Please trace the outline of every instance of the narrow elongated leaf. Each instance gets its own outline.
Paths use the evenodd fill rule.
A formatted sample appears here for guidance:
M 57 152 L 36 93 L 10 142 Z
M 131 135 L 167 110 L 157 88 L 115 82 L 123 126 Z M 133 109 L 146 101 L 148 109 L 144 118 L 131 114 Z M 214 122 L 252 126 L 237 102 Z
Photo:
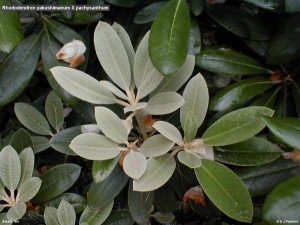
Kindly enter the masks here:
M 102 85 L 104 87 L 116 96 L 122 99 L 127 100 L 128 100 L 128 96 L 127 96 L 115 86 L 110 82 L 105 80 L 101 80 L 103 81 L 100 81 L 100 85 Z
M 105 160 L 114 158 L 120 154 L 120 148 L 117 143 L 114 142 L 104 136 L 99 134 L 90 133 L 87 133 L 79 135 L 73 139 L 70 145 L 70 147 L 75 153 L 84 158 L 92 160 Z
M 42 184 L 40 189 L 38 193 L 31 202 L 38 203 L 45 202 L 59 195 L 65 191 L 73 185 L 79 176 L 82 168 L 77 165 L 73 164 L 69 164 L 65 163 L 67 164 L 62 164 L 54 167 L 50 169 L 39 177 L 42 181 Z
M 56 95 L 54 91 L 53 91 L 47 96 L 45 104 L 45 110 L 47 118 L 50 124 L 57 132 L 62 128 L 64 121 L 64 113 L 63 104 L 60 98 Z
M 251 79 L 246 79 L 235 83 L 228 86 L 218 92 L 217 93 L 211 100 L 210 105 L 210 109 L 214 111 L 222 111 L 233 108 L 237 107 L 240 104 L 252 98 L 253 97 L 258 95 L 269 89 L 273 86 L 271 81 L 266 79 L 250 78 Z
M 161 9 L 156 18 L 152 26 L 149 39 L 149 51 L 151 60 L 153 64 L 161 73 L 165 75 L 169 75 L 175 73 L 183 64 L 186 58 L 188 49 L 187 50 L 188 42 L 190 21 L 189 14 L 189 10 L 186 1 L 182 0 L 171 0 Z
M 112 93 L 111 93 L 106 89 L 101 86 L 96 79 L 81 71 L 66 67 L 55 67 L 50 70 L 58 83 L 67 91 L 74 96 L 88 102 L 95 104 L 111 104 L 115 103 L 115 98 Z
M 110 214 L 113 207 L 114 203 L 112 200 L 110 203 L 102 208 L 93 209 L 88 206 L 85 209 L 81 215 L 80 219 L 79 221 L 80 225 L 83 225 L 83 223 L 87 223 L 89 225 L 96 225 L 103 224 L 103 223 L 107 218 Z
M 58 207 L 57 214 L 58 220 L 60 224 L 71 225 L 75 225 L 76 217 L 75 211 L 71 204 L 64 200 L 62 200 Z
M 300 205 L 300 177 L 299 175 L 282 183 L 275 187 L 272 191 L 267 197 L 263 206 L 263 220 L 267 221 L 269 224 L 273 225 L 278 224 L 278 221 L 284 221 L 288 220 L 293 221 L 299 221 L 300 219 L 299 209 Z
M 296 118 L 287 118 L 289 117 L 283 118 L 274 118 L 262 117 L 262 119 L 272 133 L 274 135 L 282 142 L 291 147 L 296 149 L 300 149 L 300 141 L 299 137 L 300 133 L 300 119 Z
M 106 160 L 94 161 L 93 162 L 92 173 L 94 180 L 95 183 L 98 183 L 102 181 L 112 172 L 114 168 L 117 164 L 119 160 L 119 157 L 114 157 L 116 158 Z
M 51 129 L 47 120 L 46 119 L 37 109 L 30 105 L 26 103 L 16 103 L 14 109 L 16 115 L 18 119 L 25 127 L 34 132 L 38 134 L 44 135 L 48 135 L 53 136 Z
M 112 172 L 106 179 L 101 182 L 97 184 L 96 183 L 92 183 L 89 189 L 87 196 L 88 202 L 88 206 L 93 209 L 100 209 L 108 205 L 121 191 L 127 183 L 129 179 L 124 173 L 122 169 L 118 166 L 116 166 Z
M 156 189 L 160 187 L 166 183 L 169 180 L 173 173 L 176 167 L 176 163 L 174 158 L 169 154 L 168 154 L 163 155 L 158 157 L 150 158 L 147 161 L 147 168 L 145 172 L 142 177 L 138 180 L 134 180 L 133 183 L 133 191 L 148 192 Z
M 179 161 L 185 165 L 192 169 L 200 167 L 202 165 L 200 156 L 197 154 L 190 151 L 180 151 L 177 156 Z
M 10 141 L 10 145 L 19 153 L 24 149 L 28 147 L 34 146 L 33 145 L 33 141 L 30 135 L 25 129 L 21 128 L 15 132 L 12 137 Z
M 46 207 L 45 211 L 44 212 L 44 218 L 46 225 L 60 225 L 60 224 L 57 217 L 57 209 L 53 207 Z
M 22 218 L 26 211 L 26 204 L 23 202 L 18 202 L 15 204 L 8 210 L 6 215 L 8 220 L 12 221 L 16 221 Z
M 1 64 L 0 69 L 0 87 L 1 91 L 0 96 L 0 107 L 12 101 L 20 95 L 25 89 L 29 83 L 34 72 L 39 58 L 40 52 L 40 41 L 41 33 L 39 34 L 33 34 L 28 37 L 21 42 L 5 59 Z M 7 29 L 4 33 L 8 33 Z M 1 37 L 1 31 L 0 33 L 0 39 Z M 3 19 L 2 16 L 0 21 Z
M 41 179 L 40 179 L 36 177 L 32 177 L 27 179 L 22 183 L 22 184 L 19 189 L 18 193 L 19 199 L 22 202 L 26 202 L 32 199 L 37 193 L 38 192 L 42 182 Z
M 174 144 L 173 140 L 171 140 L 160 134 L 156 135 L 154 135 L 144 141 L 139 150 L 140 150 L 141 153 L 147 157 L 153 157 L 160 156 L 168 152 L 172 148 Z
M 230 76 L 239 75 L 262 74 L 270 73 L 269 71 L 262 66 L 259 62 L 254 59 L 250 57 L 234 51 L 222 48 L 218 49 L 207 50 L 201 51 L 196 57 L 196 65 L 205 70 L 216 73 L 227 74 Z
M 121 143 L 127 143 L 127 139 L 128 137 L 127 131 L 121 120 L 114 112 L 107 108 L 103 107 L 95 107 L 95 115 L 97 123 L 102 132 L 109 138 L 114 141 L 120 144 Z
M 1 150 L 0 155 L 0 176 L 3 183 L 10 191 L 14 191 L 17 187 L 20 180 L 21 174 L 21 164 L 20 159 L 16 151 L 10 146 L 6 146 Z
M 143 175 L 145 171 L 147 166 L 147 162 L 146 158 L 142 153 L 134 151 L 130 151 L 124 158 L 123 163 L 123 169 L 126 174 L 130 177 L 134 179 L 138 179 Z
M 213 203 L 223 212 L 228 216 L 236 220 L 244 222 L 251 222 L 253 214 L 253 208 L 251 198 L 249 193 L 247 189 L 239 177 L 229 169 L 225 166 L 216 162 L 210 160 L 202 159 L 202 166 L 195 169 L 196 176 L 201 186 L 206 194 Z
M 148 104 L 144 102 L 140 102 L 134 105 L 131 105 L 124 108 L 124 113 L 136 111 L 142 109 L 144 109 L 147 105 Z
M 130 65 L 127 53 L 125 48 L 122 42 L 114 29 L 108 24 L 100 21 L 97 26 L 94 35 L 95 47 L 98 58 L 103 68 L 108 75 L 114 83 L 124 90 L 128 90 L 131 80 L 131 74 Z
M 20 186 L 28 179 L 32 177 L 34 166 L 34 154 L 32 148 L 27 148 L 23 150 L 19 155 L 21 166 L 21 174 L 19 183 L 17 188 L 19 189 Z
M 198 129 L 202 123 L 206 115 L 207 110 L 208 106 L 209 96 L 208 89 L 206 83 L 204 79 L 200 73 L 199 73 L 191 79 L 186 86 L 184 92 L 183 91 L 183 96 L 185 103 L 181 108 L 180 111 L 180 116 L 181 126 L 183 127 L 185 126 L 185 122 L 189 112 L 192 112 L 197 120 L 195 122 L 195 127 Z
M 103 224 L 104 225 L 132 225 L 134 224 L 134 220 L 132 218 L 130 213 L 128 209 L 122 209 L 120 210 L 116 210 L 112 211 L 108 218 L 107 219 Z
M 184 99 L 178 93 L 174 92 L 162 92 L 152 97 L 148 102 L 148 104 L 144 109 L 148 114 L 155 115 L 161 115 L 168 114 L 175 111 L 181 107 L 184 103 Z
M 140 9 L 135 15 L 133 21 L 136 24 L 143 24 L 151 22 L 156 18 L 157 14 L 162 7 L 168 2 L 166 1 L 160 1 L 158 2 L 157 2 L 150 4 L 145 7 Z
M 183 145 L 182 137 L 180 132 L 179 131 L 173 124 L 167 122 L 161 121 L 157 121 L 159 122 L 155 122 L 152 126 L 154 128 L 159 132 L 165 137 L 179 145 Z
M 265 107 L 256 106 L 248 107 L 234 111 L 224 116 L 208 128 L 203 135 L 202 138 L 203 143 L 208 145 L 219 146 L 232 144 L 240 142 L 245 140 L 255 135 L 262 130 L 265 126 L 264 122 L 259 118 L 264 115 L 267 116 L 272 116 L 274 112 L 273 110 Z

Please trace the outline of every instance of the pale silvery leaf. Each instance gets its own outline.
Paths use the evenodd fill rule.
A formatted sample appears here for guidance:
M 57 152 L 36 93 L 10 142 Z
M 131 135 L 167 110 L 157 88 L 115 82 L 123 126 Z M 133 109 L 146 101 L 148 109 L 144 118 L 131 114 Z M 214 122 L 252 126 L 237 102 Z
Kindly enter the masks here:
M 124 100 L 128 100 L 128 96 L 126 95 L 114 85 L 111 82 L 103 80 L 101 82 L 100 80 L 100 85 L 101 85 L 107 89 L 116 96 Z
M 181 107 L 184 103 L 184 99 L 178 93 L 174 92 L 162 92 L 152 97 L 148 102 L 148 106 L 144 108 L 144 111 L 151 115 L 161 115 L 168 114 L 175 111 Z
M 147 157 L 153 157 L 160 156 L 166 153 L 174 146 L 174 142 L 171 140 L 160 134 L 156 135 L 154 135 L 145 140 L 141 146 L 139 150 L 141 153 Z
M 140 102 L 134 105 L 131 105 L 124 108 L 124 113 L 130 112 L 145 108 L 147 105 L 147 103 L 145 102 Z
M 130 177 L 134 179 L 138 179 L 143 175 L 145 171 L 147 166 L 147 162 L 146 158 L 142 153 L 133 151 L 131 151 L 124 157 L 123 164 L 123 169 L 126 174 Z
M 58 207 L 57 214 L 58 220 L 60 224 L 69 225 L 75 225 L 76 219 L 76 214 L 74 209 L 72 205 L 68 202 L 64 200 L 62 200 L 59 205 Z
M 81 125 L 81 132 L 84 133 L 99 133 L 100 131 L 100 129 L 98 125 L 96 124 L 88 124 L 86 125 Z
M 21 164 L 21 174 L 19 183 L 17 189 L 21 186 L 24 181 L 32 177 L 34 166 L 34 154 L 32 148 L 28 147 L 29 148 L 25 148 L 19 155 L 20 160 Z
M 109 91 L 101 85 L 100 86 L 99 81 L 87 74 L 81 71 L 66 67 L 56 66 L 58 67 L 54 67 L 50 70 L 58 83 L 68 92 L 74 96 L 82 100 L 95 104 L 114 104 L 116 100 L 115 96 Z
M 26 204 L 23 202 L 18 202 L 12 206 L 8 211 L 6 215 L 8 220 L 12 221 L 16 221 L 22 218 L 26 211 Z
M 111 110 L 107 108 L 103 107 L 95 107 L 95 113 L 96 121 L 101 130 L 105 135 L 106 136 L 115 142 L 120 143 L 118 144 L 124 143 L 128 143 L 127 139 L 128 137 L 127 129 L 126 128 L 119 117 Z
M 60 225 L 60 224 L 57 217 L 57 209 L 53 207 L 46 207 L 45 211 L 44 212 L 44 218 L 46 225 Z
M 131 131 L 133 127 L 133 124 L 132 117 L 127 117 L 126 120 L 121 120 L 123 124 L 127 131 L 128 136 Z
M 131 72 L 130 65 L 127 53 L 123 44 L 120 38 L 117 34 L 115 30 L 108 24 L 104 22 L 100 21 L 97 26 L 95 30 L 94 37 L 94 41 L 96 53 L 101 64 L 103 68 L 107 74 L 115 84 L 124 90 L 128 90 L 131 82 Z
M 200 155 L 205 158 L 212 160 L 214 160 L 214 153 L 213 146 L 210 146 L 203 143 L 201 139 L 194 139 L 190 144 L 191 147 L 189 149 L 191 152 L 196 153 Z
M 40 188 L 42 181 L 40 178 L 36 177 L 31 177 L 23 182 L 18 192 L 19 201 L 24 202 L 26 202 L 30 200 L 36 195 Z
M 187 151 L 180 151 L 177 155 L 178 160 L 185 165 L 192 169 L 195 168 L 197 168 L 201 166 L 201 157 L 194 153 Z
M 184 145 L 183 144 L 182 137 L 179 131 L 174 125 L 164 121 L 158 121 L 153 124 L 153 128 L 154 128 L 164 136 L 170 140 L 174 142 L 180 146 Z
M 75 153 L 84 158 L 92 160 L 104 160 L 113 158 L 117 157 L 120 153 L 120 148 L 118 144 L 112 141 L 103 135 L 91 133 L 85 133 L 87 134 L 83 134 L 79 135 L 73 139 L 70 145 L 70 147 Z

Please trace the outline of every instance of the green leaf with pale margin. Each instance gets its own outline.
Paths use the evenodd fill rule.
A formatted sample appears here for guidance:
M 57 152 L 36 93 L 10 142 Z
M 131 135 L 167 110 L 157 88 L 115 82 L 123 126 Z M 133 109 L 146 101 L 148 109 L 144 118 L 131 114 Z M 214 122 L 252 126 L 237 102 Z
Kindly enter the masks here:
M 20 180 L 21 174 L 21 164 L 20 159 L 16 151 L 10 146 L 6 146 L 1 150 L 0 155 L 0 177 L 3 183 L 10 191 L 14 191 L 17 187 Z
M 115 30 L 108 24 L 104 22 L 100 21 L 97 26 L 94 35 L 94 41 L 96 53 L 99 60 L 104 70 L 114 83 L 124 90 L 128 90 L 130 85 L 131 79 L 131 72 L 130 65 L 127 53 L 125 48 L 120 38 L 117 34 Z
M 76 214 L 74 209 L 70 203 L 64 200 L 62 200 L 58 207 L 57 212 L 57 214 L 58 220 L 60 224 L 69 225 L 75 225 L 76 219 Z
M 32 177 L 34 166 L 34 154 L 32 148 L 27 148 L 23 150 L 19 155 L 21 166 L 21 174 L 19 184 L 18 182 L 18 190 L 20 186 L 28 179 Z
M 154 135 L 146 139 L 141 146 L 139 150 L 141 153 L 147 157 L 155 157 L 163 155 L 169 151 L 173 147 L 174 143 L 173 141 L 160 134 L 156 134 L 158 135 Z
M 147 161 L 147 168 L 145 172 L 142 177 L 138 180 L 134 180 L 133 183 L 133 191 L 148 192 L 154 190 L 160 187 L 166 183 L 169 180 L 173 173 L 176 167 L 176 163 L 174 158 L 169 154 L 167 154 L 157 157 L 149 158 Z
M 43 135 L 48 135 L 53 136 L 51 129 L 47 120 L 46 119 L 37 109 L 30 105 L 26 103 L 16 103 L 14 107 L 14 110 L 17 117 L 20 122 L 28 129 L 35 133 Z
M 253 211 L 253 207 L 251 198 L 249 193 L 247 189 L 239 177 L 233 172 L 225 166 L 219 163 L 210 160 L 202 159 L 202 166 L 195 169 L 195 173 L 199 182 L 205 193 L 214 204 L 224 213 L 228 216 L 238 221 L 250 223 L 252 221 Z
M 61 225 L 58 220 L 57 213 L 57 209 L 53 207 L 46 207 L 45 211 L 44 212 L 44 218 L 46 225 Z
M 111 201 L 110 203 L 105 206 L 101 208 L 93 209 L 88 206 L 85 209 L 81 215 L 79 222 L 80 225 L 83 225 L 83 223 L 87 223 L 89 225 L 96 225 L 103 224 L 103 223 L 107 218 L 110 214 L 112 210 L 114 203 L 114 201 Z
M 120 209 L 118 210 L 113 210 L 107 219 L 103 224 L 104 225 L 132 225 L 134 224 L 134 220 L 132 218 L 130 213 L 128 209 Z
M 111 104 L 115 103 L 116 98 L 112 93 L 99 84 L 99 81 L 85 73 L 71 68 L 58 66 L 53 68 L 50 70 L 58 83 L 68 92 L 72 95 L 82 100 L 95 104 Z
M 24 149 L 28 147 L 34 146 L 33 145 L 33 141 L 30 135 L 25 129 L 21 128 L 15 132 L 12 137 L 10 141 L 10 145 L 19 153 Z
M 168 114 L 175 111 L 180 108 L 184 104 L 184 100 L 182 96 L 175 92 L 163 92 L 154 96 L 148 101 L 148 105 L 144 108 L 144 111 L 151 115 L 161 115 Z
M 93 161 L 92 172 L 93 178 L 95 183 L 98 183 L 103 181 L 113 170 L 117 164 L 119 160 L 119 157 L 114 157 L 116 158 L 105 160 L 97 160 Z
M 63 127 L 64 121 L 64 113 L 63 104 L 61 100 L 56 94 L 53 90 L 52 92 L 50 92 L 46 99 L 45 106 L 45 112 L 48 120 L 51 126 L 58 132 Z
M 265 127 L 265 123 L 259 118 L 262 116 L 267 116 L 271 117 L 275 111 L 266 107 L 252 106 L 248 107 L 234 111 L 224 116 L 217 121 L 208 128 L 203 135 L 202 138 L 203 143 L 208 145 L 219 146 L 227 145 L 237 143 L 245 140 L 255 135 L 259 132 Z
M 189 143 L 190 142 L 194 140 L 196 136 L 198 128 L 197 125 L 197 119 L 193 111 L 189 111 L 186 116 L 185 118 L 184 125 L 184 138 L 185 142 Z
M 209 96 L 207 85 L 203 77 L 199 72 L 198 74 L 191 79 L 186 86 L 182 95 L 185 102 L 185 103 L 182 108 L 181 106 L 180 112 L 180 116 L 181 126 L 183 127 L 185 126 L 186 116 L 187 118 L 189 112 L 191 111 L 197 119 L 195 125 L 197 129 L 200 127 L 206 115 L 207 110 L 208 106 Z
M 177 155 L 179 161 L 185 165 L 192 169 L 200 167 L 202 165 L 201 161 L 201 157 L 196 154 L 189 151 L 180 151 Z
M 127 100 L 128 102 L 128 96 L 126 95 L 118 88 L 113 84 L 110 82 L 105 80 L 101 80 L 99 83 L 106 89 L 108 90 L 116 96 L 124 100 Z
M 149 51 L 151 60 L 153 64 L 161 73 L 165 75 L 169 75 L 175 73 L 183 64 L 186 58 L 188 49 L 187 48 L 188 44 L 189 30 L 190 25 L 189 10 L 186 1 L 182 0 L 171 0 L 160 10 L 151 28 L 149 40 Z
M 40 176 L 41 181 L 42 179 L 42 184 L 40 189 L 37 195 L 33 198 L 32 202 L 35 203 L 40 203 L 45 202 L 61 194 L 72 186 L 78 178 L 80 174 L 81 170 L 80 166 L 74 164 L 66 163 L 67 164 L 62 164 L 54 167 L 50 169 Z
M 134 151 L 130 151 L 124 158 L 123 163 L 123 169 L 126 174 L 130 177 L 134 179 L 138 179 L 143 175 L 145 171 L 147 166 L 147 162 L 146 158 L 142 153 Z
M 178 145 L 181 146 L 183 145 L 182 137 L 180 132 L 179 131 L 173 124 L 163 121 L 157 121 L 151 126 L 154 128 L 165 137 L 174 142 Z
M 278 221 L 300 221 L 299 207 L 300 209 L 300 177 L 299 175 L 286 181 L 280 184 L 274 188 L 265 200 L 263 207 L 263 220 L 268 222 L 271 225 L 278 224 Z
M 22 218 L 26 212 L 26 204 L 23 202 L 18 202 L 15 204 L 8 210 L 6 215 L 8 220 L 12 221 L 16 221 Z
M 104 160 L 111 159 L 117 157 L 120 153 L 120 148 L 118 144 L 118 143 L 112 141 L 106 137 L 102 135 L 93 133 L 87 133 L 79 135 L 73 139 L 70 145 L 70 147 L 75 153 L 84 158 L 91 160 Z
M 26 179 L 21 185 L 18 191 L 19 200 L 22 202 L 26 202 L 32 199 L 38 192 L 41 186 L 42 180 L 37 177 L 33 177 Z

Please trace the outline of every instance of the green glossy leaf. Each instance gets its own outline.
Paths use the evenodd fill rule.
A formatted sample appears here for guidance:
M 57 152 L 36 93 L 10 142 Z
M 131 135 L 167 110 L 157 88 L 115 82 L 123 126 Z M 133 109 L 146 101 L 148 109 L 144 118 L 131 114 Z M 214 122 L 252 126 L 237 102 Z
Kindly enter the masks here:
M 162 7 L 168 2 L 166 1 L 160 1 L 158 2 L 157 2 L 150 4 L 145 7 L 141 8 L 135 15 L 133 21 L 136 24 L 145 24 L 151 22 L 156 18 L 157 14 Z
M 74 96 L 88 102 L 95 104 L 111 104 L 115 103 L 115 97 L 108 90 L 103 88 L 96 79 L 81 71 L 66 67 L 55 67 L 50 70 L 58 83 L 67 91 Z
M 201 157 L 197 154 L 190 151 L 180 151 L 177 155 L 179 161 L 183 164 L 187 166 L 192 169 L 200 167 L 202 165 L 201 161 Z
M 58 3 L 59 1 L 59 5 L 74 5 L 76 4 L 76 0 L 59 0 Z M 73 15 L 73 11 L 63 11 L 61 12 L 66 19 L 71 19 Z
M 210 109 L 214 111 L 222 111 L 234 108 L 248 100 L 260 94 L 269 89 L 273 86 L 272 81 L 265 79 L 254 78 L 250 78 L 232 84 L 219 91 L 211 100 L 210 103 Z
M 75 126 L 77 127 L 71 127 L 60 131 L 54 135 L 51 139 L 49 143 L 52 148 L 64 154 L 70 155 L 74 155 L 76 154 L 69 146 L 72 140 L 77 136 L 81 134 L 81 130 L 80 126 Z
M 127 183 L 129 179 L 124 173 L 122 169 L 118 166 L 117 165 L 114 169 L 106 179 L 101 182 L 97 184 L 93 182 L 90 187 L 87 196 L 88 202 L 88 206 L 93 209 L 98 208 L 96 209 L 100 209 L 106 206 L 122 191 L 124 187 Z
M 268 163 L 275 160 L 282 154 L 282 150 L 276 145 L 262 138 L 254 137 L 241 142 L 236 144 L 225 146 L 221 148 L 215 148 L 215 156 L 218 161 L 229 164 L 243 166 L 255 166 L 263 164 Z
M 57 217 L 57 209 L 52 207 L 46 207 L 45 211 L 44 212 L 44 218 L 46 225 L 60 225 L 60 224 Z
M 51 126 L 58 132 L 62 127 L 64 123 L 64 113 L 63 104 L 60 98 L 56 95 L 54 91 L 53 91 L 47 96 L 45 104 L 45 112 L 48 120 Z
M 154 190 L 160 187 L 166 183 L 169 180 L 173 173 L 175 169 L 176 165 L 175 159 L 169 154 L 168 154 L 163 155 L 158 157 L 150 158 L 147 161 L 147 167 L 145 172 L 142 177 L 138 180 L 134 180 L 133 183 L 133 191 L 148 192 Z
M 154 128 L 165 137 L 179 145 L 183 145 L 183 142 L 181 134 L 177 128 L 172 124 L 164 121 L 157 121 L 151 126 Z
M 208 128 L 203 135 L 202 138 L 203 143 L 208 145 L 219 146 L 227 145 L 237 143 L 246 140 L 251 137 L 252 137 L 262 130 L 265 126 L 264 122 L 259 118 L 264 115 L 267 116 L 272 116 L 274 112 L 273 110 L 265 107 L 256 106 L 248 107 L 234 111 L 224 116 Z
M 185 126 L 185 122 L 190 111 L 191 112 L 192 112 L 196 118 L 195 125 L 196 129 L 198 129 L 201 125 L 206 115 L 207 110 L 208 106 L 209 96 L 207 85 L 203 77 L 199 72 L 198 74 L 191 79 L 186 86 L 182 95 L 185 102 L 185 104 L 181 107 L 180 112 L 180 118 L 181 126 L 183 127 Z
M 51 129 L 47 120 L 46 119 L 37 109 L 30 105 L 26 103 L 16 103 L 14 107 L 14 110 L 17 117 L 20 122 L 28 129 L 35 133 L 43 135 L 48 135 L 53 136 Z
M 233 172 L 225 166 L 216 162 L 210 160 L 202 159 L 202 166 L 195 169 L 196 176 L 201 186 L 206 194 L 213 203 L 224 213 L 228 216 L 234 219 L 242 222 L 246 222 L 250 223 L 252 221 L 253 211 L 252 201 L 247 189 L 240 178 Z
M 172 212 L 175 210 L 176 206 L 176 198 L 174 190 L 170 184 L 170 182 L 167 183 L 158 189 L 157 188 L 154 192 L 153 206 L 160 212 L 165 213 Z
M 0 66 L 0 87 L 1 91 L 0 96 L 0 107 L 12 101 L 16 98 L 23 92 L 30 82 L 38 61 L 40 52 L 40 41 L 41 33 L 39 34 L 33 34 L 29 36 L 20 43 L 5 59 Z
M 120 153 L 120 148 L 118 144 L 112 141 L 106 137 L 102 135 L 93 133 L 87 133 L 79 135 L 73 139 L 70 145 L 70 147 L 75 153 L 84 158 L 92 160 L 104 160 L 111 159 L 117 157 Z
M 0 50 L 3 52 L 9 53 L 22 41 L 23 37 L 22 29 L 20 19 L 18 12 L 14 11 L 8 11 L 0 10 L 0 26 L 1 30 L 0 35 Z M 10 1 L 8 0 L 2 0 L 0 4 L 1 7 L 6 5 L 10 5 Z
M 121 40 L 114 29 L 108 24 L 100 21 L 97 26 L 94 35 L 94 41 L 96 52 L 99 60 L 104 70 L 114 83 L 124 90 L 128 90 L 130 85 L 131 79 L 131 72 L 130 65 L 127 53 L 125 48 Z
M 54 167 L 50 169 L 39 177 L 42 181 L 42 184 L 40 189 L 37 195 L 33 198 L 32 202 L 35 203 L 40 203 L 45 202 L 59 195 L 71 187 L 75 182 L 79 176 L 81 171 L 81 167 L 79 166 L 74 164 L 70 164 L 66 163 L 67 164 L 62 164 Z
M 151 28 L 149 40 L 149 52 L 151 60 L 153 64 L 161 73 L 165 75 L 169 75 L 175 73 L 183 64 L 186 58 L 188 49 L 187 48 L 189 33 L 190 20 L 189 15 L 189 10 L 186 1 L 182 0 L 171 0 L 160 10 Z
M 218 48 L 220 49 L 210 49 L 201 51 L 196 57 L 196 65 L 205 70 L 216 73 L 227 74 L 230 76 L 239 75 L 265 74 L 271 73 L 267 69 L 262 66 L 261 63 L 252 58 L 241 53 L 236 52 L 230 49 Z
M 34 136 L 32 137 L 33 143 L 33 147 L 32 147 L 34 151 L 34 153 L 38 153 L 47 149 L 50 148 L 49 139 L 47 137 L 41 136 Z
M 132 225 L 134 224 L 134 220 L 133 220 L 129 211 L 130 210 L 124 209 L 120 209 L 122 210 L 116 210 L 112 211 L 108 218 L 107 219 L 103 224 L 104 225 Z
M 294 81 L 291 82 L 292 86 L 292 91 L 296 108 L 298 115 L 300 115 L 300 85 L 298 81 L 298 83 Z
M 21 174 L 21 164 L 20 159 L 16 151 L 10 146 L 6 146 L 1 150 L 0 155 L 0 177 L 3 183 L 10 191 L 14 191 L 17 187 L 20 180 Z
M 75 225 L 76 218 L 76 214 L 74 209 L 71 204 L 64 200 L 62 200 L 58 207 L 57 213 L 58 221 L 61 223 L 59 224 L 71 225 Z
M 58 16 L 58 18 L 66 23 L 72 24 L 75 25 L 85 25 L 93 23 L 98 21 L 103 17 L 103 13 L 101 12 L 97 12 L 79 11 L 75 11 L 73 14 L 72 18 L 69 20 L 67 20 L 60 16 Z
M 247 40 L 242 41 L 253 51 L 260 56 L 264 58 L 265 58 L 266 53 L 269 43 L 269 41 L 263 41 Z
M 95 184 L 96 183 L 102 182 L 113 170 L 117 164 L 119 160 L 119 157 L 114 157 L 116 158 L 106 160 L 102 160 L 98 161 L 98 160 L 93 161 L 92 173 Z
M 130 213 L 132 217 L 136 222 L 136 223 L 141 224 L 149 215 L 151 211 L 154 196 L 154 192 L 137 192 L 132 190 L 132 181 L 128 189 L 128 205 Z
M 10 145 L 19 153 L 24 149 L 28 147 L 34 146 L 33 145 L 33 141 L 30 135 L 25 129 L 21 128 L 15 132 L 12 137 L 10 141 Z
M 139 0 L 129 0 L 125 1 L 121 0 L 106 0 L 106 2 L 110 3 L 110 4 L 122 7 L 129 8 L 130 8 L 136 5 L 141 1 Z
M 103 224 L 103 223 L 107 218 L 110 214 L 112 210 L 114 204 L 113 200 L 112 202 L 102 208 L 92 209 L 88 206 L 86 207 L 81 216 L 79 221 L 80 225 L 82 225 L 82 223 L 86 223 L 89 225 L 96 225 Z
M 264 106 L 269 108 L 273 108 L 277 99 L 278 93 L 281 88 L 280 86 L 279 88 L 274 91 L 272 90 L 267 93 L 265 93 L 259 97 L 253 102 L 250 104 L 253 106 Z
M 275 187 L 272 191 L 267 197 L 264 203 L 263 208 L 263 220 L 268 222 L 270 225 L 278 224 L 278 221 L 296 221 L 292 223 L 297 223 L 300 219 L 299 209 L 300 205 L 300 177 L 299 175 L 282 183 Z
M 119 117 L 111 110 L 107 108 L 103 107 L 95 107 L 95 115 L 97 123 L 97 124 L 102 132 L 110 139 L 117 143 L 121 144 L 122 143 L 127 143 L 127 140 L 128 136 L 126 127 L 124 125 Z
M 12 221 L 16 221 L 22 218 L 24 215 L 26 211 L 26 204 L 23 202 L 18 202 L 15 204 L 8 210 L 6 215 L 8 220 Z
M 206 5 L 206 1 L 204 0 L 191 0 L 191 7 L 190 9 L 195 16 L 199 16 L 202 12 L 204 8 Z
M 27 148 L 23 150 L 19 155 L 21 166 L 21 174 L 19 184 L 18 182 L 18 190 L 20 186 L 28 179 L 32 177 L 34 166 L 34 154 L 32 148 Z
M 171 223 L 174 219 L 175 221 L 175 217 L 172 213 L 168 213 L 164 214 L 160 212 L 157 212 L 152 215 L 152 216 L 154 219 L 160 223 L 164 224 Z
M 139 150 L 141 153 L 147 157 L 154 157 L 163 155 L 169 151 L 173 147 L 174 143 L 173 141 L 160 134 L 156 135 L 154 135 L 145 140 L 141 146 Z
M 147 166 L 147 162 L 146 158 L 142 153 L 134 151 L 131 151 L 124 157 L 123 162 L 123 169 L 126 174 L 130 177 L 134 179 L 138 179 L 143 175 L 145 171 Z
M 190 55 L 194 55 L 198 54 L 201 50 L 201 36 L 198 24 L 196 20 L 194 19 L 191 20 L 189 35 L 188 48 L 188 54 Z
M 272 189 L 282 182 L 300 173 L 300 169 L 299 166 L 291 161 L 282 159 L 280 159 L 264 165 L 254 167 L 250 167 L 238 168 L 233 171 L 242 179 L 250 193 L 252 197 L 261 196 L 267 195 Z
M 278 139 L 282 142 L 291 147 L 296 149 L 300 149 L 300 141 L 299 137 L 300 133 L 300 119 L 298 118 L 287 118 L 289 117 L 283 118 L 274 118 L 262 117 L 262 119 L 272 133 Z
M 26 202 L 32 199 L 37 193 L 38 192 L 42 182 L 41 179 L 40 179 L 36 177 L 32 177 L 25 180 L 20 187 L 18 191 L 19 200 L 22 202 Z
M 263 0 L 245 0 L 245 2 L 247 2 L 266 10 L 274 11 L 278 11 L 282 6 L 282 0 L 269 0 L 267 1 Z
M 281 89 L 281 92 L 280 90 L 278 98 L 274 107 L 275 113 L 274 112 L 274 117 L 287 117 L 287 116 L 289 113 L 289 102 L 288 96 L 287 89 Z
M 180 108 L 184 104 L 184 100 L 182 96 L 175 92 L 161 92 L 163 93 L 159 93 L 151 98 L 148 102 L 148 104 L 144 109 L 145 112 L 152 115 L 161 115 L 168 114 L 175 111 Z
M 194 140 L 196 136 L 198 128 L 197 125 L 197 119 L 193 111 L 189 111 L 186 116 L 184 123 L 184 138 L 185 142 L 189 143 L 190 142 Z

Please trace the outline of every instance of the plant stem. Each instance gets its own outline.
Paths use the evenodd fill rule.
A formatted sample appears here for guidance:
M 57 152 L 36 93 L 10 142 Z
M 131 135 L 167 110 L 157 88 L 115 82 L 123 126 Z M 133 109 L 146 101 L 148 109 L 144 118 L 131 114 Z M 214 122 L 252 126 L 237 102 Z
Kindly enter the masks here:
M 173 157 L 179 152 L 184 149 L 183 148 L 182 146 L 179 146 L 173 150 L 171 154 L 172 158 Z
M 141 133 L 145 141 L 148 137 L 143 121 L 142 117 L 140 113 L 141 111 L 139 110 L 135 112 L 135 116 L 139 127 Z

